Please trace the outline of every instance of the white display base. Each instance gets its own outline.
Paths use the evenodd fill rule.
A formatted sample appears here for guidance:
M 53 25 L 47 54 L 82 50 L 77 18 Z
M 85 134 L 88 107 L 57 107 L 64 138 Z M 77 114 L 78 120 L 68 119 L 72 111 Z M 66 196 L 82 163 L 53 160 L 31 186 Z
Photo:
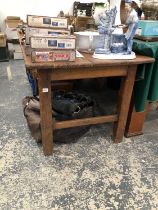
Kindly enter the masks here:
M 128 55 L 124 55 L 121 53 L 113 54 L 115 53 L 107 54 L 98 54 L 94 53 L 92 57 L 94 58 L 101 59 L 121 59 L 119 60 L 126 59 L 135 59 L 136 57 L 135 53 L 132 51 L 132 53 Z

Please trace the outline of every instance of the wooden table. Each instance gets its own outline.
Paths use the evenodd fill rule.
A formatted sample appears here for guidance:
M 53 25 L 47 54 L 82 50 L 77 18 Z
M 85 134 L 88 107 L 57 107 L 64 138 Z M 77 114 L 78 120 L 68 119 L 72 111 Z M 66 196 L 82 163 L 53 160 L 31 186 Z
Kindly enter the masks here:
M 135 77 L 137 65 L 143 63 L 150 63 L 154 61 L 152 58 L 138 55 L 135 60 L 101 60 L 92 58 L 92 55 L 88 54 L 83 54 L 85 58 L 76 58 L 75 62 L 33 63 L 31 61 L 30 56 L 26 56 L 22 46 L 24 56 L 24 60 L 26 68 L 33 72 L 35 70 L 37 71 L 40 103 L 41 126 L 42 136 L 43 151 L 45 155 L 51 155 L 53 151 L 53 131 L 56 129 L 68 128 L 77 126 L 95 124 L 103 123 L 108 122 L 114 122 L 113 135 L 113 142 L 116 143 L 121 142 L 123 137 L 131 98 Z M 119 93 L 119 97 L 117 109 L 117 114 L 113 115 L 103 116 L 65 121 L 57 121 L 52 117 L 51 92 L 51 81 L 83 79 L 90 78 L 117 77 L 116 76 L 122 77 L 121 87 Z
M 135 95 L 136 96 L 135 101 L 137 97 L 139 99 L 139 103 L 134 103 L 134 96 L 132 101 L 131 102 L 129 112 L 126 125 L 125 134 L 126 137 L 130 137 L 139 135 L 143 134 L 143 129 L 146 116 L 150 111 L 150 107 L 152 106 L 154 102 L 158 101 L 158 78 L 157 73 L 158 67 L 158 36 L 153 37 L 149 37 L 139 36 L 137 35 L 133 41 L 133 50 L 138 53 L 144 55 L 150 56 L 156 59 L 153 65 L 151 63 L 151 69 L 148 64 L 148 66 L 145 70 L 144 75 L 144 79 L 140 80 L 135 83 L 135 92 L 136 90 Z M 143 99 L 145 103 L 143 104 L 145 105 L 144 110 L 139 108 L 138 105 L 140 106 L 141 104 L 141 98 Z M 137 93 L 139 93 L 139 98 L 137 94 Z M 150 77 L 151 74 L 151 79 Z

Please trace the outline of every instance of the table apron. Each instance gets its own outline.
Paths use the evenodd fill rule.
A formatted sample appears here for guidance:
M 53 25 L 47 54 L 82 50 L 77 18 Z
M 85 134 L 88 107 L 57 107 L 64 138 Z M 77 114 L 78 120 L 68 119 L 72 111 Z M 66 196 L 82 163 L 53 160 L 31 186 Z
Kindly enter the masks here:
M 123 65 L 125 66 L 115 66 L 99 67 L 83 68 L 79 68 L 71 69 L 73 68 L 67 69 L 55 69 L 51 70 L 51 79 L 52 81 L 65 80 L 73 80 L 78 79 L 95 78 L 110 77 L 123 76 L 127 76 L 127 74 L 129 67 L 128 65 Z M 42 71 L 47 71 L 47 69 L 43 70 L 39 70 Z

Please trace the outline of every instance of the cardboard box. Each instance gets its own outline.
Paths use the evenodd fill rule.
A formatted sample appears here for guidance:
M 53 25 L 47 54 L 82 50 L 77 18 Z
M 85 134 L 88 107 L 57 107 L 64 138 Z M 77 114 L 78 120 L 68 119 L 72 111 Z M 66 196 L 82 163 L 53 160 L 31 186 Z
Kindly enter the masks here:
M 22 52 L 21 49 L 20 44 L 18 44 L 8 43 L 8 50 L 11 51 L 18 52 Z
M 7 16 L 6 19 L 9 20 L 20 20 L 20 17 L 18 16 Z
M 40 48 L 49 49 L 76 49 L 76 38 L 75 36 L 67 35 L 49 36 L 44 36 L 38 35 L 40 36 L 35 35 L 35 36 L 30 37 L 30 44 L 31 48 L 36 49 L 42 49 Z
M 6 27 L 11 28 L 16 28 L 19 24 L 23 24 L 23 21 L 19 18 L 21 17 L 13 16 L 7 16 L 5 20 Z
M 23 59 L 23 56 L 21 48 L 19 44 L 8 43 L 8 47 L 10 58 L 12 58 L 16 60 L 19 59 Z
M 0 32 L 0 47 L 6 47 L 6 34 Z
M 7 36 L 7 39 L 10 40 L 18 39 L 17 29 L 15 28 L 6 28 L 5 32 Z
M 94 22 L 95 24 L 95 22 L 93 17 L 81 16 L 77 17 L 76 17 L 74 21 L 75 32 L 76 31 L 82 31 L 86 30 L 89 26 L 89 24 L 90 22 L 92 26 L 93 24 L 93 29 L 95 26 Z
M 22 52 L 14 52 L 13 57 L 14 55 L 14 60 L 19 60 L 23 59 L 23 55 Z
M 5 22 L 6 30 L 5 30 L 7 37 L 8 40 L 17 39 L 18 39 L 17 30 L 17 28 L 16 28 L 18 25 L 23 23 L 23 22 L 19 17 L 15 17 L 9 16 L 5 19 Z
M 138 25 L 138 29 L 136 31 L 136 35 L 145 36 L 158 36 L 158 20 L 139 20 Z
M 76 54 L 75 50 L 51 50 L 49 51 L 32 51 L 31 58 L 32 58 L 32 62 L 40 63 L 43 62 L 47 62 L 64 61 L 75 61 L 76 55 Z
M 47 35 L 62 35 L 60 34 L 65 35 L 70 35 L 70 31 L 68 30 L 51 29 L 42 28 L 26 27 L 25 34 L 26 39 L 25 40 L 27 45 L 28 43 L 29 45 L 30 37 L 36 34 Z
M 18 25 L 23 23 L 23 21 L 21 20 L 8 20 L 6 19 L 5 21 L 6 27 L 11 28 L 16 28 Z
M 33 15 L 27 15 L 27 25 L 33 27 L 37 27 L 50 28 L 67 29 L 68 25 L 68 23 L 67 18 L 61 17 L 60 18 L 56 17 L 39 16 Z

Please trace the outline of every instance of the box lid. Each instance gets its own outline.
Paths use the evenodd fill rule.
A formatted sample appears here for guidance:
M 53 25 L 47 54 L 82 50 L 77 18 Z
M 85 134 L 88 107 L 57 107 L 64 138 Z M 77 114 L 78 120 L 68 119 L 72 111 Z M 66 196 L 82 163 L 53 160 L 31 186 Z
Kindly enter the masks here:
M 16 19 L 15 20 L 11 19 L 8 20 L 7 18 L 5 21 L 6 27 L 11 28 L 15 28 L 19 25 L 17 24 L 21 24 L 24 22 L 22 20 Z

